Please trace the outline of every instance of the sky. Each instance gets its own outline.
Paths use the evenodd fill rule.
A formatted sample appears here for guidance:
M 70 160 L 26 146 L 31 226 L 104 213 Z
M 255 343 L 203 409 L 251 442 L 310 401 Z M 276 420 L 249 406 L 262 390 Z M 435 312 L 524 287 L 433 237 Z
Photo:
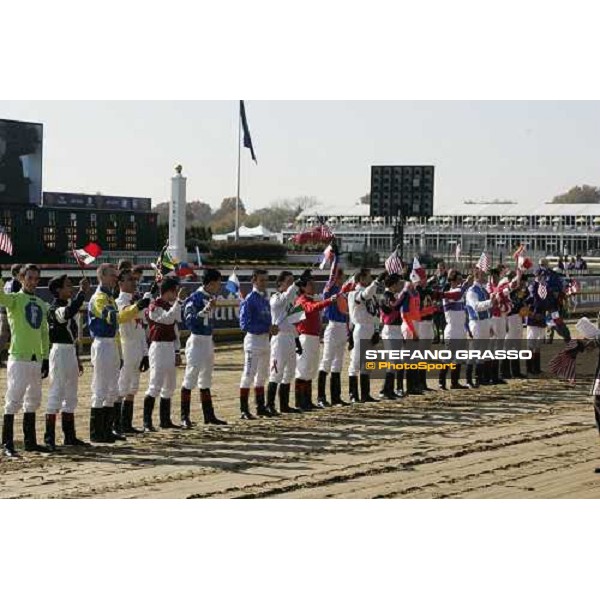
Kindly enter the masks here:
M 435 212 L 469 200 L 506 199 L 531 207 L 544 202 L 578 184 L 600 185 L 600 102 L 580 101 L 246 101 L 246 112 L 259 164 L 252 163 L 248 149 L 242 149 L 241 197 L 252 211 L 278 200 L 312 195 L 325 205 L 351 205 L 369 190 L 371 164 L 435 164 Z M 149 197 L 156 203 L 168 200 L 175 165 L 181 164 L 188 179 L 187 200 L 203 200 L 216 208 L 224 197 L 236 195 L 238 101 L 0 101 L 0 117 L 44 123 L 44 190 Z

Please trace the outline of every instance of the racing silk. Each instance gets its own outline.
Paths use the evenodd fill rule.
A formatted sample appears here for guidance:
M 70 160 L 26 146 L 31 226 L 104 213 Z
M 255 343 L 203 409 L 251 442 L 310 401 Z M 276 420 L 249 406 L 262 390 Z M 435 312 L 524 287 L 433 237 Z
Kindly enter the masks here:
M 181 320 L 181 304 L 178 300 L 172 305 L 162 298 L 158 298 L 150 304 L 148 311 L 149 333 L 149 338 L 151 342 L 174 342 L 178 339 L 177 322 Z
M 269 333 L 271 325 L 271 313 L 269 301 L 266 295 L 254 288 L 251 293 L 247 295 L 241 303 L 239 317 L 241 331 L 257 335 L 265 334 Z
M 466 296 L 466 303 L 467 313 L 470 320 L 482 320 L 489 319 L 491 314 L 492 300 L 491 300 L 487 291 L 480 283 L 476 282 L 468 289 Z
M 302 294 L 296 301 L 296 306 L 301 306 L 305 314 L 305 319 L 296 324 L 296 329 L 300 335 L 306 335 L 319 336 L 321 332 L 321 311 L 332 303 L 331 298 L 320 301 L 315 300 L 312 296 Z
M 400 308 L 404 298 L 403 292 L 397 295 L 387 288 L 384 292 L 380 305 L 380 316 L 381 320 L 384 325 L 395 325 L 400 326 L 402 323 L 402 318 Z
M 298 287 L 293 283 L 286 291 L 282 292 L 278 291 L 273 294 L 270 299 L 271 320 L 273 325 L 277 325 L 279 329 L 278 335 L 287 335 L 296 336 L 296 328 L 294 324 L 289 322 L 288 318 L 291 311 L 294 307 L 298 292 Z
M 212 336 L 213 332 L 214 320 L 213 316 L 208 308 L 208 304 L 211 299 L 211 295 L 205 291 L 202 286 L 185 300 L 182 311 L 184 325 L 192 334 L 199 335 Z
M 113 293 L 106 288 L 99 286 L 94 293 L 91 298 L 88 305 L 88 325 L 92 338 L 115 338 L 118 333 L 120 324 L 126 323 L 134 319 L 138 316 L 139 310 L 135 304 L 129 307 L 125 308 L 119 312 Z
M 431 288 L 420 288 L 419 286 L 418 290 L 420 298 L 420 320 L 431 321 L 435 312 L 437 312 L 437 307 L 433 303 L 435 297 L 439 297 L 442 293 L 438 292 L 434 292 Z
M 336 303 L 332 303 L 325 308 L 324 313 L 325 318 L 329 321 L 345 323 L 348 321 L 348 315 L 341 312 Z M 343 292 L 343 287 L 333 284 L 326 289 L 323 295 L 324 299 L 328 299 L 333 295 L 338 295 Z
M 143 313 L 139 311 L 135 318 L 121 324 L 119 331 L 121 341 L 129 344 L 138 343 L 140 347 L 143 351 L 144 355 L 148 355 L 148 348 L 146 340 L 146 335 L 144 327 Z M 117 307 L 120 313 L 135 304 L 136 300 L 133 295 L 125 292 L 121 292 L 116 300 Z
M 8 320 L 11 332 L 10 355 L 12 359 L 26 361 L 45 359 L 49 357 L 49 333 L 47 317 L 48 306 L 40 298 L 21 289 L 18 293 L 7 293 L 0 290 L 0 305 L 7 309 Z
M 527 304 L 530 309 L 530 313 L 526 319 L 526 325 L 537 327 L 546 327 L 546 313 L 550 310 L 552 305 L 549 299 L 550 293 L 548 292 L 547 298 L 540 298 L 538 291 L 540 285 L 538 281 L 534 281 L 528 288 L 529 295 L 526 301 Z
M 464 282 L 459 286 L 454 287 L 442 293 L 442 305 L 444 313 L 448 314 L 449 313 L 457 312 L 464 313 L 466 306 L 464 297 L 468 288 L 468 282 Z
M 354 290 L 349 293 L 348 301 L 350 322 L 356 325 L 369 325 L 373 324 L 377 321 L 378 309 L 378 304 L 375 297 L 378 287 L 378 281 L 373 281 L 369 286 L 365 287 L 359 284 L 357 284 Z
M 487 288 L 488 294 L 498 293 L 498 303 L 491 308 L 491 316 L 496 317 L 501 317 L 510 314 L 511 306 L 511 301 L 509 291 L 510 282 L 495 285 L 488 283 Z
M 48 310 L 47 317 L 49 329 L 50 344 L 75 344 L 78 337 L 78 327 L 76 322 L 76 318 L 82 306 L 85 299 L 85 294 L 81 291 L 70 301 L 55 299 Z

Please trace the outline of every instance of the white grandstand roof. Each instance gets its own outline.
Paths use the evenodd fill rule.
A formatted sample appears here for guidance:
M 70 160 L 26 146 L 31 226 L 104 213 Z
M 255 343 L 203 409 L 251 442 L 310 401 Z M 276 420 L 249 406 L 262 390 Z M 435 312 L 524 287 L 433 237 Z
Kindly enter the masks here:
M 439 209 L 434 209 L 434 216 L 472 216 L 476 217 L 507 216 L 569 216 L 573 215 L 580 216 L 600 216 L 600 204 L 562 204 L 544 203 L 533 207 L 515 203 L 477 203 L 471 204 L 461 203 L 451 207 L 443 207 Z M 348 204 L 344 206 L 323 204 L 305 210 L 296 218 L 299 220 L 313 216 L 328 217 L 334 216 L 341 217 L 353 216 L 362 217 L 370 216 L 370 208 L 368 204 Z

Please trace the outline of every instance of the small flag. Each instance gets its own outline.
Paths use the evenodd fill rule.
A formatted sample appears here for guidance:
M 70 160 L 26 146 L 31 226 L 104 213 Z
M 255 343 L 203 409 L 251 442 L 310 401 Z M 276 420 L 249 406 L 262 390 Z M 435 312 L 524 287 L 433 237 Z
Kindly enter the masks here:
M 461 257 L 461 246 L 460 242 L 456 244 L 455 251 L 455 258 L 456 262 L 459 262 Z
M 10 237 L 6 232 L 6 230 L 2 227 L 0 227 L 0 250 L 12 256 L 13 254 L 13 246 L 12 241 Z
M 319 268 L 320 270 L 324 270 L 328 262 L 333 262 L 335 254 L 330 243 L 325 249 L 322 255 L 322 259 Z
M 489 269 L 490 265 L 489 259 L 487 255 L 484 250 L 481 255 L 477 263 L 476 262 L 476 267 L 485 273 L 487 273 Z
M 301 305 L 296 305 L 291 308 L 287 313 L 287 319 L 289 323 L 294 324 L 299 322 L 305 319 L 306 315 L 304 309 Z
M 401 273 L 404 266 L 400 256 L 396 248 L 392 253 L 386 260 L 384 264 L 386 271 L 390 274 L 394 274 Z
M 240 283 L 237 276 L 234 271 L 229 277 L 225 285 L 225 289 L 230 293 L 236 296 L 239 296 L 240 290 Z
M 580 341 L 576 340 L 566 343 L 566 348 L 554 357 L 549 363 L 549 371 L 558 377 L 562 377 L 570 383 L 575 384 L 576 357 L 580 349 Z
M 98 244 L 94 243 L 89 243 L 81 249 L 73 249 L 73 253 L 75 258 L 79 265 L 88 265 L 94 262 L 102 253 L 102 249 Z
M 416 256 L 415 255 L 413 262 L 413 264 L 412 271 L 418 275 L 421 280 L 425 279 L 426 277 L 426 273 L 425 269 L 421 264 Z
M 244 102 L 242 99 L 240 102 L 240 114 L 243 131 L 243 143 L 244 147 L 250 149 L 251 155 L 255 163 L 257 163 L 257 160 L 254 151 L 251 137 L 247 121 Z
M 197 260 L 198 267 L 203 267 L 199 248 L 197 245 L 195 248 L 196 252 Z
M 513 255 L 513 259 L 518 262 L 518 261 L 520 257 L 524 252 L 525 250 L 525 246 L 524 244 L 520 244 L 518 248 L 516 250 Z
M 546 299 L 548 294 L 548 292 L 547 287 L 545 283 L 539 283 L 537 293 L 538 291 L 538 296 L 542 299 Z
M 157 272 L 156 279 L 159 281 L 168 273 L 176 271 L 179 261 L 168 252 L 168 245 L 165 245 L 161 251 L 157 260 L 156 263 L 151 263 L 151 265 Z
M 186 262 L 182 262 L 177 265 L 176 272 L 179 277 L 184 277 L 190 275 L 194 275 L 194 269 Z

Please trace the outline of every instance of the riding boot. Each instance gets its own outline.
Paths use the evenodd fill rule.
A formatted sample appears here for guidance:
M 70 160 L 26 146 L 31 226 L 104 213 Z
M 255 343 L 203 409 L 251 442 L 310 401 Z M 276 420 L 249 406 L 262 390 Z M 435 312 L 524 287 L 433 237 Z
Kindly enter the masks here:
M 61 415 L 61 420 L 64 439 L 63 445 L 68 446 L 80 446 L 87 447 L 89 444 L 77 438 L 75 424 L 75 417 L 74 413 L 62 412 Z
M 180 391 L 180 406 L 181 428 L 184 429 L 190 429 L 194 426 L 191 420 L 191 397 L 192 391 L 184 387 L 182 387 Z M 206 422 L 206 415 L 205 420 Z
M 112 430 L 116 438 L 122 441 L 126 440 L 126 437 L 123 435 L 122 420 L 123 404 L 120 400 L 114 403 L 114 407 L 113 426 Z
M 279 385 L 279 399 L 280 411 L 282 414 L 289 413 L 300 413 L 301 411 L 299 408 L 290 407 L 289 403 L 290 397 L 291 384 L 287 383 L 283 383 Z
M 14 415 L 10 414 L 5 414 L 3 418 L 2 441 L 3 454 L 7 457 L 14 458 L 19 456 L 15 449 L 14 442 Z
M 370 378 L 368 374 L 360 374 L 360 394 L 361 402 L 378 402 L 378 400 L 370 396 Z
M 91 408 L 90 415 L 90 441 L 97 443 L 105 443 L 104 428 L 104 412 L 102 408 Z
M 227 425 L 227 422 L 216 417 L 215 413 L 210 388 L 204 388 L 200 390 L 200 395 L 202 408 L 204 419 L 204 424 L 217 425 Z
M 343 400 L 341 396 L 342 391 L 341 380 L 341 373 L 337 372 L 332 372 L 330 378 L 330 388 L 331 406 L 347 406 L 349 403 Z
M 155 402 L 155 398 L 151 396 L 147 396 L 144 398 L 143 413 L 143 426 L 144 432 L 156 432 L 157 430 L 153 425 L 153 413 Z
M 538 375 L 542 374 L 541 363 L 541 353 L 542 352 L 538 351 L 534 353 L 533 358 L 534 364 L 533 362 L 534 373 Z
M 404 395 L 404 372 L 403 370 L 396 372 L 396 388 L 395 393 L 397 397 L 403 397 Z
M 117 441 L 123 441 L 127 439 L 114 431 L 114 426 L 115 412 L 114 405 L 110 407 L 103 407 L 104 420 L 103 421 L 105 441 L 109 443 Z
M 295 381 L 295 407 L 298 412 L 302 412 L 304 409 L 304 402 L 305 404 L 304 398 L 305 390 L 304 381 L 297 378 Z
M 349 376 L 349 394 L 350 402 L 354 404 L 356 403 L 360 403 L 361 401 L 359 394 L 358 387 L 358 376 Z
M 388 372 L 385 376 L 384 384 L 379 394 L 379 397 L 385 399 L 394 400 L 398 398 L 394 392 L 395 372 Z
M 143 430 L 133 427 L 134 401 L 132 400 L 125 399 L 122 404 L 121 419 L 121 432 L 124 434 L 139 434 L 143 433 Z
M 305 380 L 305 410 L 316 410 L 323 407 L 318 406 L 312 402 L 312 380 Z
M 45 414 L 45 424 L 44 443 L 48 450 L 52 451 L 56 451 L 56 414 Z
M 478 362 L 475 366 L 475 385 L 472 387 L 479 387 L 484 384 L 485 378 L 485 363 Z
M 519 379 L 527 378 L 526 377 L 526 375 L 522 374 L 520 360 L 518 359 L 511 359 L 510 364 L 511 362 L 511 368 L 512 378 Z
M 27 451 L 37 451 L 46 453 L 50 451 L 48 448 L 37 444 L 36 433 L 36 424 L 35 420 L 36 416 L 35 412 L 25 412 L 23 416 L 24 449 Z
M 450 389 L 468 389 L 469 385 L 464 385 L 460 383 L 461 369 L 461 365 L 456 363 L 456 368 L 450 371 L 450 376 L 451 382 Z M 472 380 L 472 371 L 471 373 L 471 382 Z
M 264 387 L 255 387 L 255 395 L 256 413 L 258 417 L 270 417 L 272 416 L 266 407 L 265 402 Z
M 320 408 L 324 408 L 330 406 L 326 398 L 326 388 L 327 372 L 323 371 L 319 371 L 318 376 L 317 404 Z
M 266 409 L 270 415 L 274 417 L 279 415 L 276 409 L 276 401 L 278 384 L 275 382 L 269 382 L 267 388 L 267 396 Z
M 447 371 L 445 368 L 440 371 L 438 378 L 438 386 L 440 390 L 446 390 L 447 388 L 446 381 L 447 383 Z
M 171 399 L 161 397 L 159 405 L 159 416 L 160 420 L 159 424 L 161 429 L 179 429 L 180 427 L 174 424 L 171 419 Z
M 512 377 L 510 361 L 509 359 L 505 359 L 501 361 L 501 376 L 504 380 L 513 378 Z
M 240 408 L 241 418 L 244 420 L 254 420 L 257 418 L 250 412 L 249 405 L 249 399 L 246 395 L 246 397 L 240 397 Z

